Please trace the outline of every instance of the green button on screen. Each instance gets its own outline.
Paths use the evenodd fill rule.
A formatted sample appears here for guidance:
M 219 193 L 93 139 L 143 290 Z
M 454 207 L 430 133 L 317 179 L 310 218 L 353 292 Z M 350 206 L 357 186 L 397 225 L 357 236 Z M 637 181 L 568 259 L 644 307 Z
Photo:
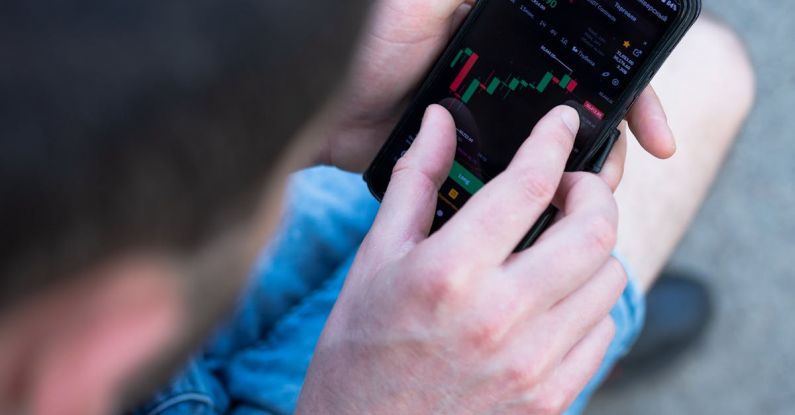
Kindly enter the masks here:
M 484 186 L 484 183 L 456 161 L 454 161 L 449 177 L 455 182 L 471 194 L 474 194 Z

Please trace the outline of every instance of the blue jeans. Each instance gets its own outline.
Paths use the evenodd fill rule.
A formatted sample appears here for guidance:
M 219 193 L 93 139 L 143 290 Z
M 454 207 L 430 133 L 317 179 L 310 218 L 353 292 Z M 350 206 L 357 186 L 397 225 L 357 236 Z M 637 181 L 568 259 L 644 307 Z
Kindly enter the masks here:
M 229 414 L 242 415 L 285 414 L 293 412 L 318 338 L 338 295 L 358 247 L 371 225 L 378 207 L 359 176 L 340 172 L 330 168 L 317 168 L 299 173 L 293 177 L 287 201 L 286 216 L 280 231 L 255 268 L 254 277 L 235 315 L 208 344 L 203 352 L 192 360 L 181 375 L 133 414 L 167 415 L 190 414 Z M 630 283 L 612 312 L 617 328 L 617 334 L 597 375 L 566 414 L 579 414 L 616 361 L 627 352 L 642 328 L 645 300 L 630 276 Z

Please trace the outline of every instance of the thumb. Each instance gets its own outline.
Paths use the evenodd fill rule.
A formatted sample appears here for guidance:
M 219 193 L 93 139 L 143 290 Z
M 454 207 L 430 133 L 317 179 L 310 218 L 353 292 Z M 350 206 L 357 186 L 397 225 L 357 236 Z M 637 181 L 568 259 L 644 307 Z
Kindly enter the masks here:
M 432 4 L 438 17 L 447 18 L 454 17 L 461 9 L 469 11 L 474 4 L 476 0 L 438 0 L 428 3 Z
M 424 0 L 400 0 L 398 1 L 388 2 L 387 6 L 391 9 L 399 12 L 403 15 L 421 17 L 428 19 L 434 19 L 438 21 L 442 21 L 450 19 L 459 8 L 465 4 L 470 6 L 474 4 L 476 0 L 436 0 L 432 1 Z
M 471 10 L 475 3 L 475 0 L 467 0 L 463 2 L 457 1 L 454 3 L 458 3 L 458 8 L 454 11 L 451 29 L 452 30 L 451 35 L 452 35 L 454 31 L 458 29 L 469 14 Z
M 447 110 L 438 105 L 432 105 L 426 111 L 420 132 L 408 151 L 396 164 L 380 210 L 370 234 L 371 241 L 393 252 L 396 248 L 408 243 L 415 244 L 428 236 L 433 220 L 439 189 L 450 172 L 456 148 L 456 136 L 454 120 Z

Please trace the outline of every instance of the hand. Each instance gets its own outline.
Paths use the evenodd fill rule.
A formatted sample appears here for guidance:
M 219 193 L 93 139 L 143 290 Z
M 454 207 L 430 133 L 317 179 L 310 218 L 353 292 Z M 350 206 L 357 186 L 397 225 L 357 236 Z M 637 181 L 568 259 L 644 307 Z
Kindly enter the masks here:
M 569 406 L 596 371 L 613 336 L 615 327 L 608 314 L 626 284 L 624 269 L 610 255 L 616 239 L 617 208 L 609 186 L 591 173 L 563 173 L 579 122 L 576 111 L 566 107 L 556 108 L 537 125 L 507 170 L 478 192 L 441 230 L 429 237 L 439 188 L 450 170 L 456 143 L 453 119 L 441 106 L 429 107 L 421 132 L 408 153 L 397 163 L 382 208 L 358 255 L 317 348 L 299 404 L 298 413 L 317 414 L 394 413 L 422 414 L 513 413 L 522 414 L 559 413 Z M 514 248 L 554 197 L 562 209 L 561 219 L 529 250 L 516 254 Z
M 474 0 L 379 0 L 375 6 L 371 20 L 365 31 L 362 44 L 353 62 L 351 79 L 346 83 L 333 105 L 334 111 L 330 125 L 323 129 L 327 132 L 318 161 L 352 171 L 362 171 L 368 166 L 398 120 L 413 92 L 474 4 Z M 649 87 L 638 99 L 628 116 L 629 125 L 642 146 L 654 156 L 666 159 L 675 153 L 675 143 L 664 112 L 655 92 Z

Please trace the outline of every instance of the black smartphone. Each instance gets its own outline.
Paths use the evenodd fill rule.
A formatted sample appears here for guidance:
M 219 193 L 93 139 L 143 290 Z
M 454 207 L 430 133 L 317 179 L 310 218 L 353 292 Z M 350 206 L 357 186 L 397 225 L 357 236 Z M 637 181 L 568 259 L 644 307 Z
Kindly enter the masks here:
M 701 8 L 700 0 L 479 0 L 421 87 L 414 100 L 364 176 L 372 193 L 381 201 L 387 188 L 392 171 L 397 161 L 410 147 L 419 130 L 425 110 L 430 104 L 440 104 L 449 110 L 456 122 L 458 146 L 452 171 L 440 191 L 433 231 L 439 228 L 481 188 L 506 168 L 537 122 L 555 106 L 565 104 L 577 109 L 581 118 L 581 128 L 567 166 L 567 171 L 598 170 L 618 136 L 616 129 L 628 110 L 699 15 Z M 519 249 L 529 246 L 554 217 L 554 207 L 550 209 L 529 232 Z

